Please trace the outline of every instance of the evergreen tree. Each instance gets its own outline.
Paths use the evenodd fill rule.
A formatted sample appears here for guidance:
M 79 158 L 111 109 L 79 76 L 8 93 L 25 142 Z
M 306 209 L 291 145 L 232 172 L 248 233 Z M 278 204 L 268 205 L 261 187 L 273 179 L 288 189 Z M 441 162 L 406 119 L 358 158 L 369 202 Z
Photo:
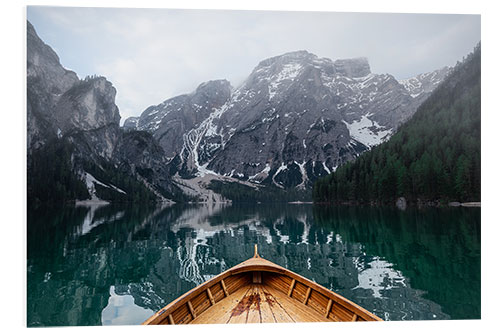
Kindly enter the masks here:
M 360 203 L 379 202 L 392 202 L 398 197 L 403 196 L 410 200 L 434 201 L 438 200 L 461 201 L 480 201 L 480 170 L 481 166 L 480 151 L 481 63 L 480 58 L 481 54 L 480 43 L 463 62 L 458 64 L 450 74 L 419 108 L 412 118 L 400 127 L 395 135 L 388 141 L 363 154 L 355 161 L 339 167 L 337 171 L 317 181 L 313 189 L 313 199 L 318 202 L 330 202 L 339 203 L 353 200 Z

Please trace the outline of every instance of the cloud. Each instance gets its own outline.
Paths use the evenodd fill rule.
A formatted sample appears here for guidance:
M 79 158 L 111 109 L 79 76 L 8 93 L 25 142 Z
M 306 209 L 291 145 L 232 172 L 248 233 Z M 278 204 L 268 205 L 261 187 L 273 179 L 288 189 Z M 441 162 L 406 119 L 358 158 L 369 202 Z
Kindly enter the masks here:
M 179 94 L 192 92 L 201 82 L 213 79 L 227 78 L 236 87 L 261 60 L 290 51 L 305 49 L 320 56 L 334 59 L 367 56 L 373 72 L 394 74 L 397 78 L 404 78 L 447 65 L 452 65 L 469 52 L 480 39 L 480 17 L 475 15 L 379 14 L 355 13 L 198 10 L 38 7 L 28 7 L 28 18 L 48 44 L 57 49 L 63 65 L 74 69 L 79 75 L 98 74 L 106 76 L 117 89 L 117 102 L 123 119 L 133 115 L 138 115 L 147 107 Z

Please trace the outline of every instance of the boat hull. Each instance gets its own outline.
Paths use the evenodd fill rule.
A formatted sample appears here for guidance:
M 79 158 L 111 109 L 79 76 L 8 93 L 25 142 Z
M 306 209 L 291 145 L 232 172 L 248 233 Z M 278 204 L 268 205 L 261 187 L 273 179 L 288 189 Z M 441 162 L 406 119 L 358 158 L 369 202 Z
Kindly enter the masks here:
M 178 298 L 159 311 L 142 324 L 147 325 L 188 324 L 255 323 L 305 322 L 353 321 L 381 321 L 380 318 L 354 303 L 322 286 L 295 273 L 260 257 L 256 253 L 254 257 L 226 271 L 191 290 Z

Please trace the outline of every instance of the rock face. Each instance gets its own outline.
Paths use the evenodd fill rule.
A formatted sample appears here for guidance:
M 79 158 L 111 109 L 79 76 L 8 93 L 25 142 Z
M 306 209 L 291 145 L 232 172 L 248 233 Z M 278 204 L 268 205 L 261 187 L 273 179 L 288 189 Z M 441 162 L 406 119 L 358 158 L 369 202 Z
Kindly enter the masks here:
M 138 123 L 139 117 L 129 117 L 124 121 L 123 128 L 126 129 L 134 130 L 138 127 Z
M 51 139 L 61 138 L 66 134 L 71 132 L 96 130 L 107 128 L 114 133 L 102 133 L 108 137 L 116 137 L 119 130 L 120 115 L 117 107 L 114 102 L 116 91 L 112 84 L 103 77 L 95 77 L 79 80 L 75 73 L 65 69 L 60 63 L 57 54 L 39 38 L 30 22 L 27 22 L 27 87 L 28 151 L 39 148 Z M 108 145 L 107 156 L 110 157 L 112 148 L 116 143 L 114 138 Z
M 138 121 L 138 128 L 152 132 L 160 144 L 164 148 L 168 158 L 171 159 L 180 151 L 184 148 L 185 143 L 199 138 L 189 134 L 192 130 L 203 131 L 207 122 L 214 110 L 220 109 L 228 101 L 231 91 L 231 87 L 228 81 L 224 80 L 217 80 L 201 84 L 192 94 L 178 96 L 168 100 L 159 105 L 150 107 L 144 111 Z M 193 154 L 186 152 L 185 159 L 194 159 Z M 195 154 L 199 152 L 192 152 Z
M 398 81 L 390 74 L 372 74 L 367 58 L 346 59 L 334 61 L 316 56 L 306 51 L 296 51 L 261 61 L 241 86 L 233 90 L 226 80 L 212 81 L 202 84 L 193 94 L 174 97 L 158 105 L 147 108 L 140 116 L 126 121 L 126 127 L 149 131 L 159 141 L 170 161 L 174 161 L 181 175 L 202 175 L 211 173 L 259 183 L 270 184 L 280 187 L 309 187 L 312 181 L 333 171 L 341 164 L 354 158 L 364 151 L 386 140 L 400 124 L 409 118 L 420 104 L 448 73 L 448 68 L 425 74 L 406 80 Z
M 114 150 L 113 159 L 118 162 L 121 168 L 126 170 L 144 183 L 158 198 L 173 198 L 176 194 L 180 194 L 180 190 L 173 184 L 170 175 L 170 167 L 167 162 L 163 148 L 158 144 L 151 134 L 141 131 L 131 131 L 122 133 Z
M 55 116 L 58 124 L 63 134 L 71 130 L 90 130 L 97 129 L 112 124 L 119 124 L 120 118 L 118 108 L 114 103 L 116 91 L 112 84 L 103 77 L 96 77 L 83 80 L 76 83 L 61 96 L 55 108 Z M 67 111 L 72 109 L 72 113 Z
M 62 94 L 79 81 L 78 77 L 74 72 L 67 70 L 60 65 L 58 56 L 54 51 L 39 38 L 30 22 L 27 22 L 27 118 L 28 122 L 27 131 L 27 142 L 28 150 L 44 145 L 50 139 L 57 135 L 57 130 L 55 122 L 54 110 Z
M 28 199 L 36 199 L 41 192 L 53 192 L 55 197 L 66 200 L 82 199 L 73 195 L 82 192 L 78 182 L 90 192 L 82 198 L 100 199 L 96 191 L 97 187 L 109 198 L 118 198 L 122 200 L 140 200 L 137 196 L 138 191 L 148 198 L 153 197 L 163 200 L 170 198 L 179 191 L 171 181 L 165 153 L 149 132 L 125 131 L 120 128 L 120 114 L 115 102 L 116 89 L 104 77 L 94 76 L 80 80 L 74 72 L 64 69 L 55 52 L 38 37 L 32 25 L 27 22 L 27 71 L 28 187 Z M 49 170 L 55 169 L 53 182 L 44 182 L 39 179 L 44 172 L 43 167 Z M 62 156 L 55 156 L 65 160 L 56 167 L 55 161 L 50 160 L 54 155 L 54 151 L 72 152 Z

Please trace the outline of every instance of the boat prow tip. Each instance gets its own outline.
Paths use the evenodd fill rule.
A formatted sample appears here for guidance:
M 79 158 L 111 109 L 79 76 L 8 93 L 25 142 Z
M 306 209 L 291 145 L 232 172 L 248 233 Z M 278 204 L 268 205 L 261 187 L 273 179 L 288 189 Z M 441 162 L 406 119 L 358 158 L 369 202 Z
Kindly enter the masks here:
M 254 254 L 253 258 L 260 258 L 260 255 L 258 253 L 258 248 L 257 244 L 254 244 Z

